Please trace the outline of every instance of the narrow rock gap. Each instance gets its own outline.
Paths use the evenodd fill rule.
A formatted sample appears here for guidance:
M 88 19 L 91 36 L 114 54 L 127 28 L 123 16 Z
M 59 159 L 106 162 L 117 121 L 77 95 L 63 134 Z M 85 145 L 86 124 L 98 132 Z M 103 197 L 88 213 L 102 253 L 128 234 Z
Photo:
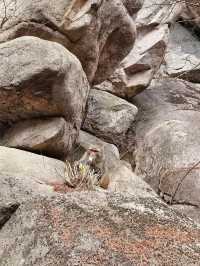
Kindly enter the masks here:
M 0 231 L 2 228 L 8 221 L 11 217 L 16 211 L 20 205 L 19 203 L 12 203 L 14 204 L 9 204 L 1 206 L 0 204 Z

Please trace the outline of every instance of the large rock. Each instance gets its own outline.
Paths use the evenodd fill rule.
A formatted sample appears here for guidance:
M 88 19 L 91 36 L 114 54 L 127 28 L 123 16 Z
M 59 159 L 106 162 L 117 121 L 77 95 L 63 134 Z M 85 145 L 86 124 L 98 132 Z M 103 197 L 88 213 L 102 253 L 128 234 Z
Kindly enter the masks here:
M 2 66 L 0 70 L 0 122 L 7 123 L 17 122 L 21 120 L 40 117 L 63 116 L 66 121 L 69 134 L 67 143 L 69 144 L 68 151 L 74 142 L 81 124 L 89 88 L 88 82 L 78 59 L 59 44 L 43 40 L 33 37 L 21 37 L 0 45 L 0 59 Z
M 68 152 L 68 148 L 72 146 L 73 143 L 68 143 L 74 139 L 72 133 L 70 128 L 66 122 L 64 118 L 47 118 L 45 119 L 32 119 L 24 121 L 17 123 L 4 133 L 1 143 L 4 146 L 12 147 L 52 156 L 52 157 L 65 158 Z M 69 136 L 72 136 L 70 139 Z
M 154 76 L 157 72 L 163 60 L 167 44 L 169 32 L 168 25 L 164 25 L 156 27 L 149 29 L 142 29 L 138 32 L 138 36 L 136 41 L 134 47 L 127 57 L 121 62 L 120 66 L 109 79 L 100 84 L 95 86 L 95 88 L 106 91 L 110 92 L 118 96 L 125 98 L 130 98 L 141 92 L 143 90 L 149 85 Z
M 151 187 L 141 178 L 134 173 L 133 173 L 131 165 L 126 162 L 122 160 L 121 160 L 112 168 L 101 178 L 100 182 L 100 186 L 105 189 L 112 192 L 117 192 L 133 194 L 136 197 L 158 197 Z
M 118 0 L 112 1 L 102 0 L 89 0 L 85 1 L 75 0 L 42 0 L 39 2 L 36 0 L 6 0 L 0 4 L 0 36 L 0 42 L 2 42 L 26 35 L 36 36 L 41 38 L 58 42 L 62 44 L 76 55 L 80 60 L 90 82 L 91 81 L 100 82 L 110 75 L 117 66 L 117 65 L 129 52 L 133 45 L 135 38 L 135 26 L 126 8 L 127 7 L 131 15 L 141 7 L 140 1 L 134 1 L 131 3 L 127 0 Z M 5 17 L 5 11 L 4 2 L 6 6 L 6 20 Z M 136 8 L 133 8 L 133 3 L 136 3 Z
M 64 162 L 54 159 L 39 155 L 28 152 L 6 147 L 0 146 L 0 171 L 1 175 L 10 176 L 18 178 L 18 177 L 28 179 L 30 183 L 34 180 L 36 182 L 46 184 L 64 184 L 65 180 L 64 172 L 65 166 Z M 5 196 L 6 198 L 6 193 Z
M 198 39 L 188 30 L 179 24 L 177 22 L 173 28 L 170 36 L 165 57 L 165 66 L 164 70 L 167 75 L 174 77 L 179 77 L 188 81 L 200 83 L 200 44 Z
M 141 111 L 138 120 L 136 135 L 137 148 L 136 157 L 136 173 L 142 176 L 167 202 L 197 206 L 200 206 L 200 174 L 199 170 L 200 142 L 199 136 L 200 132 L 200 117 L 199 113 L 200 109 L 200 87 L 191 83 L 187 83 L 186 81 L 166 79 L 159 82 L 158 80 L 148 89 L 140 95 L 136 96 L 134 102 Z M 200 218 L 200 213 L 197 208 L 198 215 Z
M 200 5 L 199 0 L 191 0 L 189 1 L 185 1 L 185 7 L 184 12 L 181 13 L 181 17 L 184 25 L 189 26 L 192 30 L 195 34 L 196 33 L 199 38 L 200 38 Z
M 0 266 L 36 265 L 40 266 L 51 265 L 78 265 L 82 264 L 109 265 L 112 261 L 113 265 L 138 265 L 147 262 L 151 265 L 161 265 L 164 261 L 169 265 L 191 265 L 200 260 L 200 228 L 189 219 L 168 208 L 166 204 L 162 203 L 142 180 L 136 180 L 134 175 L 129 170 L 122 167 L 120 171 L 124 173 L 124 185 L 118 188 L 124 192 L 120 193 L 113 188 L 109 189 L 114 192 L 80 192 L 76 192 L 62 195 L 53 191 L 51 187 L 32 178 L 28 172 L 23 177 L 23 169 L 27 164 L 23 154 L 30 156 L 28 152 L 2 147 L 0 154 L 5 150 L 9 152 L 9 161 L 14 163 L 13 154 L 21 159 L 21 169 L 19 173 L 12 171 L 12 175 L 5 171 L 0 170 Z M 32 154 L 31 162 L 34 164 L 40 156 Z M 125 184 L 131 174 L 135 182 Z M 8 159 L 4 153 L 0 161 Z M 115 184 L 120 181 L 116 174 Z M 41 161 L 34 168 L 42 166 Z M 52 159 L 48 159 L 49 164 Z
M 137 28 L 146 27 L 150 27 L 162 24 L 171 24 L 176 21 L 184 9 L 185 5 L 185 1 L 167 0 L 144 0 L 144 3 L 141 10 L 138 13 L 136 21 Z
M 0 264 L 6 266 L 12 265 L 15 266 L 36 265 L 40 266 L 55 265 L 60 266 L 69 265 L 163 265 L 163 263 L 170 265 L 198 265 L 200 258 L 200 228 L 190 220 L 167 207 L 157 199 L 152 197 L 135 196 L 131 194 L 92 192 L 72 193 L 65 196 L 28 200 L 17 209 L 0 231 Z
M 86 113 L 86 117 L 83 125 L 83 129 L 97 136 L 98 137 L 108 141 L 108 142 L 113 143 L 119 146 L 124 146 L 127 139 L 126 133 L 127 134 L 129 129 L 134 122 L 138 110 L 134 105 L 107 92 L 102 91 L 100 90 L 92 89 L 89 94 Z

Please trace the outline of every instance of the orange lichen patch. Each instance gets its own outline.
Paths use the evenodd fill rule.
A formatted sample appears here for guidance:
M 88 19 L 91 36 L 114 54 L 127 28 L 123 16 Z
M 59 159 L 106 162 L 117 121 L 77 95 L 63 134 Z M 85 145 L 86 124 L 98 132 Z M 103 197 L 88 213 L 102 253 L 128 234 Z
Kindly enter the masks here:
M 64 193 L 70 192 L 74 191 L 74 188 L 70 188 L 70 187 L 64 184 L 54 184 L 52 185 L 55 192 Z
M 106 254 L 96 254 L 88 255 L 84 254 L 86 255 L 81 255 L 79 259 L 80 260 L 82 264 L 80 265 L 102 265 L 104 263 L 109 263 L 108 258 L 107 259 Z
M 123 254 L 130 260 L 134 260 L 139 257 L 141 257 L 142 261 L 146 261 L 148 256 L 149 256 L 152 251 L 153 247 L 153 243 L 147 240 L 135 241 L 130 241 L 127 239 L 122 238 L 121 236 L 117 237 L 115 232 L 113 232 L 111 228 L 103 226 L 102 227 L 98 226 L 95 226 L 97 227 L 93 228 L 95 235 L 103 240 L 107 247 L 107 248 L 113 250 L 111 251 L 119 252 Z
M 61 241 L 67 248 L 73 241 L 73 235 L 72 233 L 73 231 L 71 227 L 71 225 L 68 229 L 67 226 L 63 226 L 65 221 L 64 216 L 64 212 L 57 208 L 52 208 L 49 210 L 50 216 L 50 220 L 52 221 L 52 225 L 57 233 L 57 234 L 61 240 Z
M 200 235 L 198 236 L 196 232 L 189 232 L 181 230 L 177 228 L 171 227 L 170 228 L 162 225 L 156 225 L 145 230 L 145 233 L 146 237 L 149 237 L 167 241 L 174 241 L 180 244 L 193 242 L 194 237 L 195 239 L 199 238 L 200 241 Z
M 39 97 L 41 98 L 31 95 L 29 91 L 24 91 L 24 94 L 18 99 L 27 111 L 34 110 L 36 110 L 40 112 L 48 112 L 52 114 L 59 114 L 59 110 L 58 112 L 59 107 L 54 103 L 53 104 L 52 99 L 49 99 L 45 97 Z
M 103 226 L 98 226 L 98 225 L 94 227 L 93 227 L 92 231 L 99 237 L 102 238 L 106 237 L 105 238 L 112 236 L 112 229 L 104 226 L 102 225 Z
M 65 184 L 51 184 L 51 185 L 53 188 L 55 192 L 61 193 L 63 194 L 71 192 L 79 192 L 83 191 L 88 190 L 87 188 L 83 187 L 77 187 L 73 188 L 68 186 Z
M 123 253 L 129 260 L 134 260 L 137 258 L 142 256 L 144 258 L 142 259 L 148 261 L 148 258 L 152 252 L 153 247 L 151 242 L 146 240 L 140 241 L 128 242 L 128 239 L 127 241 L 122 239 L 113 238 L 108 240 L 108 246 L 114 251 Z
M 54 226 L 54 227 L 59 228 L 59 227 L 63 220 L 63 211 L 60 210 L 62 209 L 56 208 L 52 208 L 49 210 L 50 218 L 51 220 Z
M 149 265 L 148 263 L 151 259 L 156 257 L 158 261 L 162 261 L 164 258 L 166 263 L 173 263 L 174 255 L 176 258 L 177 247 L 186 244 L 194 243 L 197 238 L 196 234 L 181 230 L 177 228 L 169 228 L 165 226 L 161 225 L 156 225 L 146 229 L 143 234 L 139 240 L 135 240 L 124 237 L 120 232 L 118 237 L 117 234 L 112 228 L 103 226 L 95 226 L 93 229 L 93 233 L 103 241 L 106 246 L 106 250 L 113 252 L 121 253 L 125 257 L 132 262 L 142 263 L 140 265 Z

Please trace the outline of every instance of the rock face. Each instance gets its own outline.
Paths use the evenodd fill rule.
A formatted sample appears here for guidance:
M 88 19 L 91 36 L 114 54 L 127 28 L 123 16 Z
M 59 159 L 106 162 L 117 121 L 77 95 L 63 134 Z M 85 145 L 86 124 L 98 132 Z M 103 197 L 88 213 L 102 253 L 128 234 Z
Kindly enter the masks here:
M 38 4 L 38 0 L 29 0 L 25 1 L 21 0 L 6 0 L 5 3 L 7 7 L 6 12 L 6 19 L 4 19 L 5 15 L 5 8 L 2 2 L 0 8 L 0 25 L 2 25 L 0 32 L 0 42 L 10 40 L 25 35 L 34 36 L 49 40 L 58 42 L 62 44 L 76 55 L 80 60 L 90 82 L 91 81 L 100 82 L 110 75 L 117 66 L 117 65 L 129 52 L 133 45 L 135 38 L 135 26 L 126 8 L 126 6 L 131 14 L 138 11 L 141 6 L 141 1 L 124 1 L 118 0 L 114 1 L 100 0 L 95 1 L 91 0 L 86 1 L 74 0 L 41 0 Z M 136 2 L 135 8 L 132 6 Z
M 199 94 L 200 87 L 191 83 L 184 81 L 167 79 L 159 82 L 158 81 L 147 90 L 140 95 L 136 97 L 134 102 L 141 111 L 137 128 L 136 139 L 137 143 L 136 162 L 136 173 L 143 176 L 146 181 L 167 201 L 173 203 L 186 204 L 196 206 L 200 206 L 200 186 L 199 163 L 200 140 L 199 142 L 200 126 L 199 106 L 200 98 Z
M 135 44 L 133 48 L 126 58 L 121 62 L 119 67 L 109 79 L 95 86 L 95 88 L 106 91 L 110 92 L 120 97 L 126 98 L 130 98 L 136 95 L 142 91 L 147 88 L 153 78 L 159 69 L 160 66 L 163 61 L 165 52 L 167 46 L 169 31 L 167 23 L 162 25 L 156 26 L 148 28 L 138 28 L 138 32 L 137 38 Z
M 143 27 L 156 26 L 162 24 L 170 24 L 176 21 L 176 20 L 180 15 L 183 11 L 185 6 L 185 2 L 183 1 L 178 1 L 180 2 L 168 0 L 144 0 L 144 3 L 142 9 L 138 12 L 137 19 L 136 23 L 137 27 Z
M 71 193 L 65 196 L 35 199 L 29 200 L 20 206 L 0 231 L 0 265 L 32 265 L 37 264 L 38 266 L 53 265 L 63 266 L 64 265 L 84 265 L 88 264 L 95 265 L 135 265 L 162 265 L 163 262 L 169 265 L 195 265 L 200 259 L 200 250 L 199 246 L 200 236 L 200 228 L 187 218 L 175 212 L 162 203 L 158 199 L 151 197 L 136 197 L 130 194 L 91 192 L 81 193 Z
M 64 172 L 65 164 L 61 161 L 43 156 L 34 154 L 29 152 L 21 151 L 16 149 L 0 146 L 0 169 L 1 175 L 10 176 L 18 178 L 23 178 L 27 180 L 27 178 L 31 184 L 31 179 L 39 183 L 48 184 L 63 184 L 65 181 Z M 6 194 L 4 198 L 7 198 Z
M 91 265 L 112 266 L 150 265 L 154 266 L 167 265 L 200 265 L 200 226 L 191 219 L 200 222 L 200 86 L 199 68 L 200 57 L 199 41 L 200 33 L 199 4 L 198 0 L 186 1 L 158 0 L 2 0 L 0 7 L 0 146 L 0 168 L 0 266 L 64 266 Z M 88 158 L 84 160 L 82 156 L 87 150 Z M 173 25 L 177 19 L 180 24 Z
M 187 80 L 193 82 L 200 83 L 200 47 L 198 39 L 193 36 L 190 31 L 178 24 L 175 24 L 171 33 L 165 57 L 165 62 L 166 66 L 165 70 L 166 74 L 172 77 L 179 77 Z
M 9 123 L 17 122 L 21 120 L 40 117 L 63 116 L 66 121 L 69 134 L 68 137 L 68 149 L 69 151 L 76 138 L 77 133 L 81 125 L 84 110 L 89 87 L 86 77 L 79 62 L 76 57 L 59 44 L 42 40 L 34 37 L 22 37 L 0 45 L 0 60 L 3 66 L 0 70 L 0 122 Z
M 73 143 L 69 143 L 69 141 L 74 139 L 73 133 L 70 128 L 66 122 L 64 118 L 49 118 L 45 119 L 32 119 L 20 122 L 16 124 L 6 131 L 2 140 L 1 143 L 4 146 L 12 147 L 30 151 L 47 155 L 60 158 L 65 158 L 69 150 Z M 73 136 L 70 139 L 69 136 Z
M 117 145 L 121 145 L 126 138 L 126 135 L 131 125 L 134 123 L 137 112 L 137 108 L 132 104 L 113 95 L 109 93 L 94 89 L 92 89 L 89 94 L 86 113 L 86 117 L 83 125 L 83 129 L 87 131 L 92 133 L 100 138 L 101 138 Z
M 136 197 L 142 197 L 140 196 L 148 197 L 146 196 L 153 197 L 158 197 L 151 187 L 141 178 L 134 173 L 132 171 L 131 165 L 126 162 L 121 160 L 122 161 L 118 161 L 118 164 L 113 168 L 108 171 L 102 178 L 100 183 L 101 187 L 108 190 L 109 191 L 114 192 L 127 193 L 132 194 Z

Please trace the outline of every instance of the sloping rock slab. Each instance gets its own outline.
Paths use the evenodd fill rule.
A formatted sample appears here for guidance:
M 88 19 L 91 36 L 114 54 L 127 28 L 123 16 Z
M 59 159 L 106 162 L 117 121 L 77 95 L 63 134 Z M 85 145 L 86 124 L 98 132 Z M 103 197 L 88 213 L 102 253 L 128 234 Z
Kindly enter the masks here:
M 94 192 L 86 193 L 75 193 L 65 196 L 48 199 L 27 201 L 26 203 L 21 205 L 4 226 L 0 232 L 0 265 L 4 266 L 33 265 L 43 266 L 48 265 L 56 265 L 60 266 L 67 265 L 139 265 L 198 265 L 200 258 L 200 227 L 196 225 L 190 220 L 172 210 L 158 200 L 153 198 L 134 197 L 133 195 L 123 194 L 107 194 Z
M 199 172 L 200 163 L 199 159 L 200 153 L 200 117 L 199 113 L 200 109 L 200 86 L 183 80 L 174 79 L 164 79 L 162 80 L 157 80 L 144 92 L 134 98 L 134 102 L 142 112 L 139 113 L 138 122 L 136 128 L 136 140 L 137 144 L 136 155 L 136 172 L 139 176 L 143 176 L 146 181 L 168 202 L 175 204 L 185 204 L 200 207 L 200 170 Z M 193 210 L 199 215 L 198 207 Z
M 71 148 L 73 143 L 69 141 L 73 141 L 74 137 L 69 124 L 65 120 L 64 118 L 60 118 L 56 118 L 38 119 L 32 119 L 20 122 L 13 125 L 9 130 L 5 131 L 1 144 L 4 146 L 12 147 L 20 149 L 43 154 L 59 158 L 65 158 L 67 154 L 69 146 Z
M 19 177 L 23 177 L 27 179 L 36 181 L 39 183 L 51 184 L 54 183 L 62 184 L 65 182 L 64 173 L 65 166 L 64 162 L 54 159 L 39 155 L 28 152 L 6 147 L 0 146 L 0 171 L 1 175 L 5 175 Z

